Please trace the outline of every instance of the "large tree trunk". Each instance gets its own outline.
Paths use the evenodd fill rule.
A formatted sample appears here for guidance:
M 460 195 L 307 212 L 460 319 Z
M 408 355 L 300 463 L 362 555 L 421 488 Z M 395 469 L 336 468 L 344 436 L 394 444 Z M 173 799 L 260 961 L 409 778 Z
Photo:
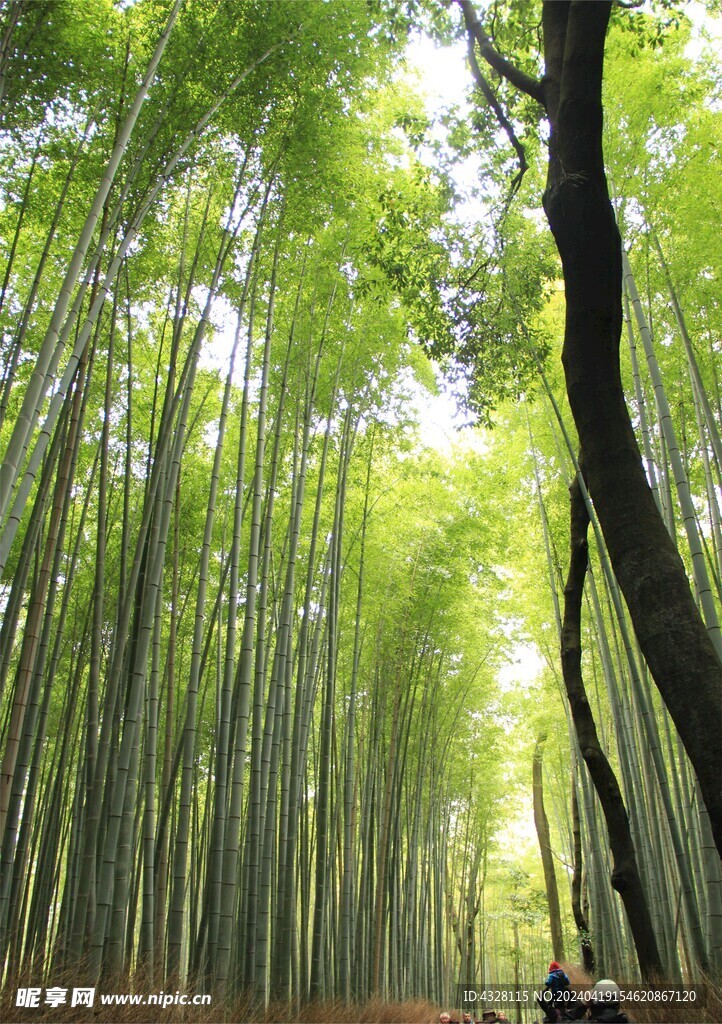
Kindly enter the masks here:
M 561 649 L 563 677 L 582 756 L 589 770 L 604 814 L 613 858 L 612 885 L 620 895 L 627 914 L 643 978 L 649 982 L 663 973 L 649 908 L 640 877 L 628 816 L 616 776 L 601 747 L 584 685 L 581 667 L 581 607 L 588 560 L 587 532 L 589 517 L 578 479 L 571 486 L 570 532 L 571 536 L 570 566 L 564 593 L 564 612 Z
M 657 509 L 625 403 L 618 360 L 622 320 L 622 265 L 621 242 L 608 192 L 602 148 L 602 80 L 605 38 L 612 0 L 543 0 L 544 76 L 539 82 L 517 68 L 497 53 L 474 13 L 471 0 L 460 0 L 469 34 L 475 38 L 482 57 L 496 72 L 543 105 L 550 123 L 549 162 L 544 207 L 562 262 L 567 304 L 563 360 L 569 402 L 578 432 L 587 480 L 615 573 L 628 606 L 641 649 L 695 769 L 709 815 L 718 851 L 722 854 L 722 666 L 692 596 L 685 568 Z
M 710 817 L 718 850 L 722 851 L 722 788 L 719 783 L 722 754 L 722 668 L 690 591 L 685 569 L 654 502 L 624 399 L 619 366 L 619 348 L 622 320 L 622 277 L 621 244 L 607 188 L 603 162 L 601 85 L 605 34 L 611 5 L 607 0 L 547 0 L 544 4 L 545 98 L 551 129 L 549 169 L 544 206 L 563 264 L 567 306 L 563 359 L 569 401 L 579 436 L 588 487 L 596 509 L 614 569 L 626 600 L 643 653 L 696 771 Z

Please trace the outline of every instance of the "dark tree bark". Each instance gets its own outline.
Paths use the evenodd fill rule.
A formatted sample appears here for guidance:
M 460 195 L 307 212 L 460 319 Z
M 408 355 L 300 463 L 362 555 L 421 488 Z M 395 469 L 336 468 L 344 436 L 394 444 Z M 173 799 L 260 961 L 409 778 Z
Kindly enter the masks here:
M 502 75 L 543 103 L 550 125 L 549 160 L 544 207 L 562 262 L 567 302 L 563 361 L 568 397 L 578 433 L 588 488 L 597 512 L 614 571 L 624 595 L 643 654 L 697 774 L 718 849 L 722 852 L 722 667 L 692 596 L 685 568 L 654 502 L 624 399 L 619 361 L 622 314 L 621 243 L 608 191 L 602 151 L 602 80 L 605 38 L 612 0 L 543 0 L 545 74 L 541 82 L 529 84 L 499 61 L 485 36 L 479 53 Z M 460 0 L 469 27 L 479 42 L 478 23 L 468 0 Z
M 550 839 L 550 830 L 543 799 L 543 751 L 547 736 L 547 732 L 542 732 L 537 739 L 534 751 L 532 767 L 533 810 L 535 826 L 539 843 L 549 911 L 553 958 L 559 962 L 565 959 L 558 890 Z
M 581 668 L 581 611 L 584 583 L 588 561 L 587 531 L 590 517 L 577 479 L 570 488 L 570 532 L 571 546 L 569 571 L 564 593 L 564 608 L 561 657 L 564 681 L 581 752 L 597 792 L 605 819 L 613 858 L 612 885 L 619 893 L 626 910 L 643 978 L 648 981 L 662 975 L 663 971 L 650 913 L 640 877 L 627 813 L 617 779 L 600 745 L 591 709 L 586 695 Z

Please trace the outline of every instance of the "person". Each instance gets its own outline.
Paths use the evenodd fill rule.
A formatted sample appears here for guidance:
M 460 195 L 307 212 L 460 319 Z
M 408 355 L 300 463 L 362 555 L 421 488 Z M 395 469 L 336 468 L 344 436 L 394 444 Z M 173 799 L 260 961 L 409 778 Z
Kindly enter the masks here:
M 471 1013 L 468 1011 L 463 1011 L 463 1024 L 473 1024 Z
M 611 979 L 602 979 L 595 984 L 590 996 L 590 1002 L 587 1019 L 602 1024 L 628 1024 L 628 1016 L 618 1007 L 621 1000 L 621 995 L 618 985 Z
M 564 1015 L 563 1011 L 567 1008 L 566 1004 L 569 1000 L 570 980 L 558 962 L 553 960 L 549 965 L 549 972 L 545 982 L 544 990 L 540 1001 L 540 1005 L 544 1011 L 547 1023 L 560 1021 Z
M 451 1019 L 450 1015 L 446 1012 L 442 1012 L 439 1017 L 439 1024 L 450 1024 Z
M 549 965 L 549 973 L 545 982 L 545 987 L 551 994 L 553 1001 L 558 1001 L 559 996 L 568 991 L 570 987 L 570 981 L 567 975 L 557 961 L 552 961 Z

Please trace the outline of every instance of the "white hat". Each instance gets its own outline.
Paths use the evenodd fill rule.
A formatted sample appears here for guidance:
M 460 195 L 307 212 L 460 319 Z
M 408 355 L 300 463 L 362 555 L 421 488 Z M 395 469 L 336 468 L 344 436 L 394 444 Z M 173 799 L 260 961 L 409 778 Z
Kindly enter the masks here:
M 621 996 L 620 990 L 617 984 L 611 979 L 602 979 L 595 984 L 591 994 L 592 1001 L 612 1004 L 619 1003 Z

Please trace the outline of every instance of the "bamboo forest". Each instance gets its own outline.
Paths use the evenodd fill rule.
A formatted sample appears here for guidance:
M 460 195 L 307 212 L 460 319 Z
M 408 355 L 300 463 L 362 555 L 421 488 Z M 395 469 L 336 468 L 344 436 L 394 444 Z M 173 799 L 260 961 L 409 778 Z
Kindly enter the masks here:
M 722 3 L 697 0 L 0 0 L 0 1019 L 14 1021 L 360 1022 L 722 1022 Z

